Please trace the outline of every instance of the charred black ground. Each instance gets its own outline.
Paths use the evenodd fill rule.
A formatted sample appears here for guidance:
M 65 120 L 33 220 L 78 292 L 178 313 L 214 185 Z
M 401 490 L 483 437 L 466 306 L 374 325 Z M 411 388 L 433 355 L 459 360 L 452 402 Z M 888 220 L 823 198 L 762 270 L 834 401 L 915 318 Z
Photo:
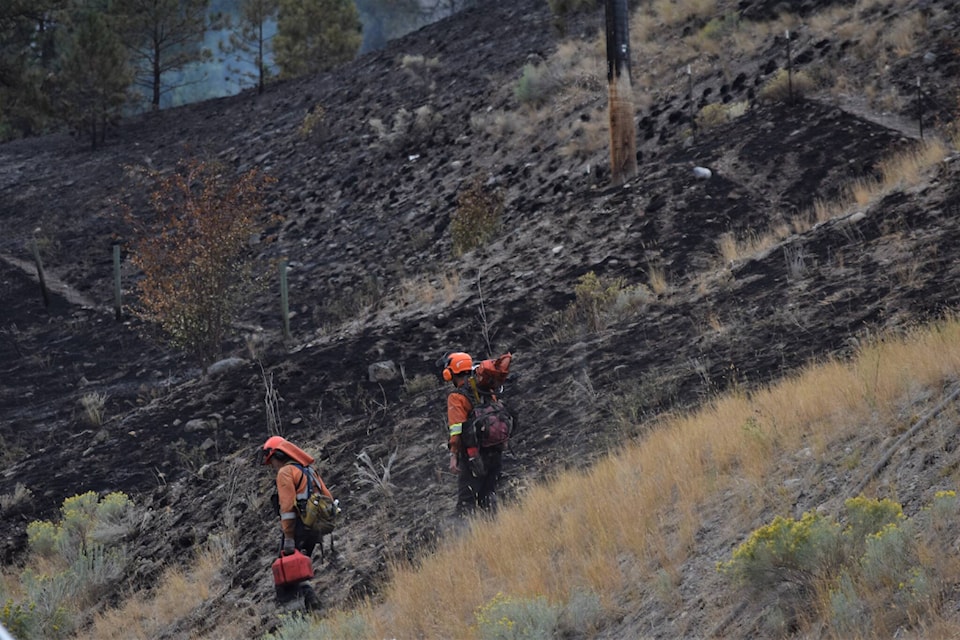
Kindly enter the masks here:
M 724 266 L 716 245 L 720 234 L 760 234 L 875 170 L 877 161 L 918 138 L 915 104 L 906 99 L 901 113 L 883 113 L 827 95 L 755 107 L 731 122 L 690 137 L 686 89 L 658 91 L 637 118 L 640 176 L 622 188 L 606 185 L 603 152 L 588 160 L 565 157 L 555 131 L 564 119 L 591 118 L 605 102 L 603 81 L 594 100 L 545 117 L 539 141 L 524 147 L 471 125 L 472 115 L 516 107 L 511 87 L 528 61 L 548 56 L 560 42 L 544 2 L 488 3 L 410 35 L 331 74 L 271 85 L 262 97 L 249 93 L 123 121 L 108 146 L 92 154 L 64 135 L 0 145 L 0 363 L 0 435 L 5 449 L 0 495 L 23 483 L 35 499 L 3 515 L 0 531 L 5 564 L 24 563 L 26 522 L 55 516 L 62 499 L 87 490 L 127 492 L 150 513 L 134 543 L 140 558 L 122 589 L 150 586 L 165 566 L 186 561 L 190 550 L 231 523 L 241 548 L 224 597 L 189 630 L 201 634 L 238 609 L 248 616 L 251 637 L 268 629 L 274 614 L 269 569 L 277 534 L 267 501 L 271 475 L 253 465 L 253 452 L 266 436 L 261 363 L 278 387 L 285 434 L 319 455 L 321 473 L 346 509 L 335 556 L 324 561 L 319 585 L 326 607 L 377 591 L 389 559 L 420 554 L 444 535 L 453 506 L 454 479 L 445 473 L 444 388 L 409 392 L 404 380 L 437 375 L 433 362 L 446 351 L 461 348 L 481 357 L 512 350 L 516 374 L 506 392 L 524 423 L 507 458 L 503 501 L 516 500 L 525 487 L 562 468 L 586 465 L 629 434 L 617 427 L 612 408 L 630 390 L 643 395 L 642 416 L 697 403 L 732 386 L 765 385 L 826 354 L 845 354 L 867 335 L 912 326 L 958 308 L 960 166 L 954 154 L 927 184 L 895 192 L 856 215 L 824 223 L 757 255 Z M 241 339 L 227 349 L 243 362 L 205 377 L 182 357 L 148 341 L 136 320 L 114 321 L 110 245 L 122 233 L 114 201 L 132 188 L 127 166 L 170 168 L 182 157 L 217 158 L 240 171 L 256 165 L 278 178 L 269 209 L 279 216 L 257 244 L 264 257 L 290 260 L 293 343 L 282 344 L 277 296 L 266 295 L 243 315 L 247 333 L 258 335 L 257 361 Z M 922 73 L 930 122 L 949 118 L 958 69 L 956 9 L 948 2 L 925 2 L 953 18 L 930 27 L 915 52 L 894 61 L 889 78 L 905 97 Z M 597 332 L 559 333 L 559 315 L 573 300 L 577 278 L 590 271 L 631 284 L 647 283 L 654 269 L 665 273 L 670 288 L 647 299 L 632 316 Z M 447 227 L 460 189 L 480 173 L 506 192 L 504 229 L 491 245 L 455 260 Z M 780 45 L 772 40 L 767 57 L 726 61 L 727 71 L 696 78 L 696 102 L 749 100 L 782 63 Z M 841 63 L 851 42 L 814 40 L 799 29 L 794 47 L 799 67 Z M 396 451 L 391 498 L 360 479 L 354 465 L 363 450 L 379 463 Z M 54 295 L 44 308 L 30 266 L 29 242 L 41 238 Z M 397 136 L 378 135 L 371 118 L 393 126 L 400 112 L 426 108 L 435 116 L 427 127 L 400 128 Z M 78 400 L 90 390 L 109 394 L 103 426 L 87 424 Z M 638 629 L 667 638 L 673 632 L 630 615 L 608 630 L 612 637 Z M 440 292 L 444 275 L 461 278 L 456 297 L 403 294 L 414 285 Z M 741 16 L 760 19 L 776 14 L 783 3 L 742 1 Z M 592 37 L 603 22 L 602 12 L 574 20 L 568 33 Z M 390 359 L 403 375 L 371 383 L 367 367 Z M 299 133 L 305 114 L 318 104 L 327 114 L 319 128 L 306 138 Z M 692 591 L 698 619 L 716 617 L 721 603 Z M 805 16 L 837 3 L 810 1 L 797 10 Z M 711 179 L 696 179 L 693 166 L 710 167 Z

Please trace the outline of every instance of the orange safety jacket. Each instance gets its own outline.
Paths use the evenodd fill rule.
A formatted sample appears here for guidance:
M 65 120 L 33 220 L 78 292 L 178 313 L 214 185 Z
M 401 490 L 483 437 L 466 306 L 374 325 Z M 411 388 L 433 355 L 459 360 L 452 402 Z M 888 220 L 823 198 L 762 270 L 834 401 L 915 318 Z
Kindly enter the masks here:
M 459 454 L 461 447 L 461 440 L 463 424 L 466 420 L 473 407 L 471 402 L 464 394 L 459 391 L 449 393 L 447 401 L 447 408 L 449 431 L 449 448 L 452 453 Z
M 297 502 L 307 498 L 308 484 L 307 479 L 302 471 L 293 462 L 288 462 L 278 469 L 276 480 L 281 527 L 284 537 L 294 538 L 295 534 L 298 515 L 297 510 Z M 325 495 L 332 500 L 333 496 L 317 473 L 318 489 Z

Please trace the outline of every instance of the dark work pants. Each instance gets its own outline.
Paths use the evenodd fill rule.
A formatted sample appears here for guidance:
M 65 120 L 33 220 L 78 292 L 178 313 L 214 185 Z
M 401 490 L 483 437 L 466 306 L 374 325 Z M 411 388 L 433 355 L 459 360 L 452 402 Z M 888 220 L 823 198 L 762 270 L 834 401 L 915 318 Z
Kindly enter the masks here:
M 474 477 L 470 471 L 467 454 L 462 450 L 458 458 L 459 470 L 457 504 L 456 511 L 458 515 L 469 515 L 475 512 L 478 507 L 483 510 L 493 510 L 496 506 L 495 494 L 502 468 L 502 451 L 494 449 L 480 449 L 480 456 L 483 461 L 486 473 L 483 477 Z

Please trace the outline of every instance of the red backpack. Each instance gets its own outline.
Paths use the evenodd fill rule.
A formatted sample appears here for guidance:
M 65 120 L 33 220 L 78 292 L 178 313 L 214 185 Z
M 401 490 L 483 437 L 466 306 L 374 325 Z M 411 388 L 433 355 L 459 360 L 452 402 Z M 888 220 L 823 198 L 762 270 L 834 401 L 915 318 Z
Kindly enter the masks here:
M 473 374 L 459 390 L 470 401 L 472 408 L 465 423 L 461 436 L 466 447 L 471 447 L 505 449 L 516 425 L 516 418 L 496 395 L 500 391 L 509 373 L 509 367 L 512 356 L 508 353 L 493 359 L 484 360 L 474 367 Z

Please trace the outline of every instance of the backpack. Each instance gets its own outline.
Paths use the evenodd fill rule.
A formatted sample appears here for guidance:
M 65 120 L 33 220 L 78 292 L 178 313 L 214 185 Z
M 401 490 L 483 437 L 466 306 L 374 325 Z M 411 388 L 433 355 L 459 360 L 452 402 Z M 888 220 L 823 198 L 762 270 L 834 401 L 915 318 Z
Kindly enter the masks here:
M 313 468 L 294 463 L 296 467 L 300 469 L 307 481 L 307 499 L 298 501 L 297 507 L 300 519 L 304 526 L 315 531 L 321 536 L 329 534 L 333 532 L 337 524 L 336 519 L 339 512 L 338 502 L 331 499 L 319 490 L 319 482 L 315 477 L 315 472 Z
M 472 408 L 468 416 L 461 436 L 465 446 L 501 450 L 505 450 L 516 425 L 516 419 L 512 412 L 496 396 L 508 376 L 511 354 L 507 353 L 495 359 L 484 360 L 475 367 L 473 374 L 459 391 L 470 401 Z

